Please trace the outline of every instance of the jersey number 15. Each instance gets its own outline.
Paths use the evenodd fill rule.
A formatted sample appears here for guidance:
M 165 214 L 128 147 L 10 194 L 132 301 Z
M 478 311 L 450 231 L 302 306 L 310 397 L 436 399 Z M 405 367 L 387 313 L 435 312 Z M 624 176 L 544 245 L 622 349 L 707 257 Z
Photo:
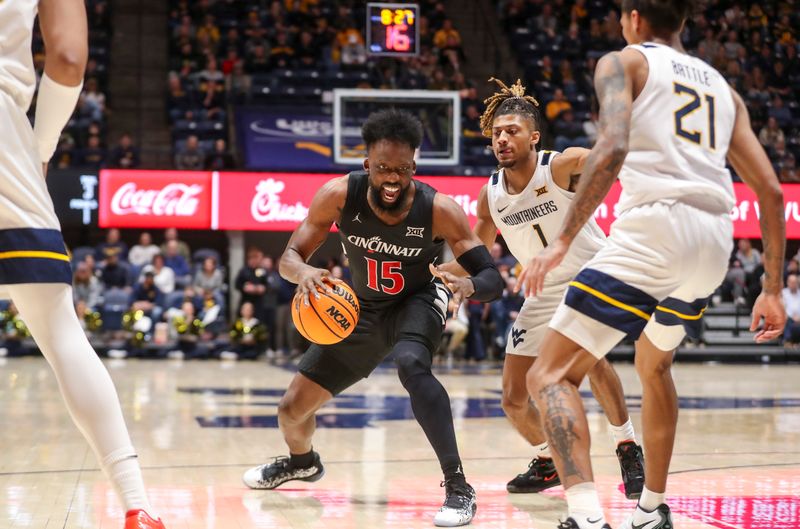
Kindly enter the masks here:
M 674 112 L 675 134 L 698 145 L 703 146 L 702 139 L 702 131 L 696 130 L 685 130 L 683 123 L 683 119 L 698 110 L 703 106 L 703 101 L 706 103 L 708 116 L 708 147 L 713 150 L 716 148 L 715 141 L 715 100 L 713 96 L 705 93 L 702 100 L 701 97 L 695 89 L 679 83 L 674 83 L 674 94 L 682 96 L 690 96 L 691 98 L 686 104 L 679 108 Z

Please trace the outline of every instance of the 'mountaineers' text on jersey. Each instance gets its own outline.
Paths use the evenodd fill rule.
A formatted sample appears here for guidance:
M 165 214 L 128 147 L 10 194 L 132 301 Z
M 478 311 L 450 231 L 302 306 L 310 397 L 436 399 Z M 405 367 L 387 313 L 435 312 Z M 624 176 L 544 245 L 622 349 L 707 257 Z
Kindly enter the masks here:
M 728 213 L 735 204 L 735 197 L 729 172 L 726 167 L 726 158 L 735 120 L 735 106 L 729 85 L 718 71 L 703 61 L 661 44 L 646 43 L 629 47 L 642 52 L 648 63 L 648 78 L 643 89 L 633 102 L 628 153 L 618 177 L 623 189 L 619 204 L 619 212 L 643 204 L 667 200 L 681 200 L 711 212 Z
M 503 169 L 491 175 L 487 187 L 487 201 L 492 218 L 514 257 L 523 265 L 539 253 L 553 240 L 560 230 L 574 194 L 556 185 L 553 179 L 550 163 L 560 153 L 553 151 L 540 151 L 535 172 L 525 189 L 517 194 L 509 194 Z M 594 256 L 604 243 L 605 236 L 593 217 L 579 232 L 560 266 L 548 274 L 546 282 L 553 283 L 571 280 L 585 263 Z
M 428 266 L 440 255 L 444 242 L 433 238 L 433 204 L 436 190 L 420 181 L 414 180 L 415 194 L 411 208 L 404 220 L 396 225 L 387 225 L 377 217 L 367 202 L 368 174 L 364 171 L 355 171 L 349 174 L 347 198 L 338 225 L 340 238 L 349 262 L 354 291 L 361 302 L 395 302 L 428 286 L 433 279 Z
M 0 2 L 0 90 L 4 91 L 10 95 L 19 107 L 26 111 L 29 107 L 35 91 L 36 83 L 36 76 L 34 68 L 31 48 L 33 27 L 38 9 L 38 0 L 6 0 Z

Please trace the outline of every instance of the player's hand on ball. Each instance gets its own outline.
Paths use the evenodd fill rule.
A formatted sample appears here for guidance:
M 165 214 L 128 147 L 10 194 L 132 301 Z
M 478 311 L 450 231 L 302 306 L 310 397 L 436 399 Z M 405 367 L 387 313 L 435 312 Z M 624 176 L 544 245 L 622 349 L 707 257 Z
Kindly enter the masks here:
M 535 296 L 542 292 L 546 274 L 558 266 L 562 261 L 568 250 L 569 246 L 560 239 L 556 239 L 551 245 L 543 249 L 543 251 L 529 261 L 519 276 L 517 284 L 515 288 L 515 292 L 519 292 L 523 287 L 525 297 L 530 297 Z
M 754 340 L 758 343 L 763 343 L 776 339 L 782 334 L 786 321 L 786 315 L 781 296 L 777 294 L 769 294 L 762 292 L 755 301 L 752 313 L 751 331 L 757 331 L 763 317 L 764 322 L 763 327 L 754 335 Z
M 469 277 L 460 277 L 445 271 L 435 266 L 431 263 L 429 266 L 432 275 L 442 280 L 445 285 L 453 294 L 453 302 L 458 306 L 465 299 L 470 297 L 474 292 L 474 285 L 472 281 Z
M 305 305 L 309 305 L 309 295 L 312 294 L 319 300 L 319 291 L 323 291 L 332 292 L 330 274 L 328 270 L 308 266 L 300 275 L 297 290 L 302 296 Z

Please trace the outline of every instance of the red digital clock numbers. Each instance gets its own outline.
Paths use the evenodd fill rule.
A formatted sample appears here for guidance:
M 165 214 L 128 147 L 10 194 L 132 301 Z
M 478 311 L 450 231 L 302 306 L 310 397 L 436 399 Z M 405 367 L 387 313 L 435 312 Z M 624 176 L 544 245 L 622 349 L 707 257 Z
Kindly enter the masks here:
M 418 6 L 413 4 L 402 4 L 370 3 L 367 10 L 368 14 L 367 28 L 368 52 L 374 55 L 416 55 L 418 51 L 418 44 L 416 32 L 416 24 L 418 17 Z

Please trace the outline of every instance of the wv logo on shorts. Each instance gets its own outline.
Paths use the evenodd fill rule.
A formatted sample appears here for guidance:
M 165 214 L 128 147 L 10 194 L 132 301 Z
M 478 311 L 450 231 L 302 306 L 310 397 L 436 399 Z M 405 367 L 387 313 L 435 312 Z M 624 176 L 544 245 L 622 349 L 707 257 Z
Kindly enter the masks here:
M 512 327 L 511 333 L 512 337 L 513 346 L 516 347 L 520 344 L 524 342 L 524 334 L 526 334 L 527 330 L 514 328 Z

